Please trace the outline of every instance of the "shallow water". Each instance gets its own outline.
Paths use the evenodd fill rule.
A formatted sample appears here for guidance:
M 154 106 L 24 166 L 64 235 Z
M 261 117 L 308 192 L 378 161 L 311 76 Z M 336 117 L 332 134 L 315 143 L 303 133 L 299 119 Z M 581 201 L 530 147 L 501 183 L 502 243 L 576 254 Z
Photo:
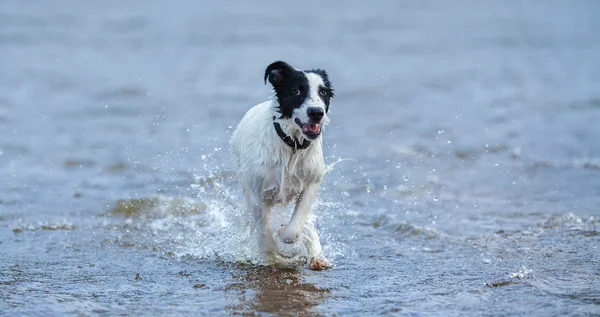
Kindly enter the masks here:
M 439 1 L 319 2 L 310 0 L 299 3 L 264 2 L 230 5 L 191 1 L 157 2 L 112 0 L 94 3 L 73 1 L 51 2 L 7 1 L 0 8 L 0 311 L 5 315 L 222 315 L 231 314 L 332 315 L 600 315 L 600 254 L 598 226 L 600 208 L 600 1 L 529 1 Z M 325 250 L 335 267 L 325 272 L 311 272 L 298 265 L 262 266 L 243 211 L 243 202 L 232 174 L 232 158 L 227 149 L 228 136 L 246 110 L 269 97 L 270 91 L 261 81 L 265 65 L 280 58 L 302 68 L 322 67 L 328 70 L 337 92 L 325 137 L 326 162 L 341 160 L 326 177 L 314 209 Z

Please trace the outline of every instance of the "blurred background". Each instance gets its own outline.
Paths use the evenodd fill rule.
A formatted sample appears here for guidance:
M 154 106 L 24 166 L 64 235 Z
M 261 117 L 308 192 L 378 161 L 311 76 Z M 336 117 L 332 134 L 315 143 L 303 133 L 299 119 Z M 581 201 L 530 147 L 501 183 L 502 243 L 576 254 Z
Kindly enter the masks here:
M 600 2 L 594 1 L 311 1 L 293 2 L 109 1 L 2 1 L 0 9 L 0 308 L 7 315 L 88 315 L 126 313 L 150 315 L 258 313 L 308 315 L 503 315 L 574 315 L 600 312 L 600 246 L 597 228 L 600 203 Z M 336 91 L 324 139 L 327 164 L 343 160 L 327 175 L 314 208 L 326 251 L 336 268 L 323 273 L 301 269 L 260 267 L 252 240 L 243 227 L 243 201 L 232 173 L 233 161 L 228 149 L 229 136 L 247 109 L 271 97 L 271 88 L 262 81 L 266 65 L 281 59 L 300 69 L 326 68 Z

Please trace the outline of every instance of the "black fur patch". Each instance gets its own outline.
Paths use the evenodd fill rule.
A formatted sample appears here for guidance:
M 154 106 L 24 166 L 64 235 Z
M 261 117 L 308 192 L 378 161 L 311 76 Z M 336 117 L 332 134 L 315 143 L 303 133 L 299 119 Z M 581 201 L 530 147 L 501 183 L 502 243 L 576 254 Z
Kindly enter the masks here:
M 279 104 L 278 110 L 281 114 L 280 118 L 287 119 L 291 118 L 293 113 L 294 109 L 299 108 L 309 96 L 309 83 L 305 73 L 301 71 L 296 70 L 288 64 L 282 61 L 278 61 L 269 65 L 266 70 L 264 79 L 266 84 L 267 78 L 272 85 Z M 327 74 L 324 70 L 317 69 L 315 70 L 305 71 L 317 74 L 322 77 L 325 87 L 320 88 L 327 93 L 319 96 L 323 101 L 328 112 L 330 100 L 333 96 L 333 90 Z

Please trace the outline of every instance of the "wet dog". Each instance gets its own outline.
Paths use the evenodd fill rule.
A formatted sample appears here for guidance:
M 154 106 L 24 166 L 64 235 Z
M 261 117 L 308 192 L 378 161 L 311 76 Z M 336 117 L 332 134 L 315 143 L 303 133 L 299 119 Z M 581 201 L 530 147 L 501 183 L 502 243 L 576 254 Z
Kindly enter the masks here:
M 294 68 L 285 62 L 278 61 L 269 65 L 266 69 L 264 77 L 265 84 L 269 82 L 274 88 L 275 96 L 272 100 L 256 105 L 246 113 L 237 127 L 231 139 L 231 148 L 236 158 L 238 179 L 243 188 L 244 194 L 257 223 L 261 226 L 262 245 L 267 253 L 275 252 L 279 243 L 292 244 L 302 240 L 308 252 L 307 265 L 310 269 L 319 270 L 328 268 L 330 264 L 323 254 L 319 238 L 312 222 L 307 222 L 311 207 L 325 173 L 325 168 L 322 147 L 322 130 L 328 122 L 328 114 L 330 102 L 334 95 L 328 75 L 324 70 L 320 69 L 302 71 Z M 275 236 L 269 226 L 272 207 L 278 204 L 287 205 L 293 200 L 296 204 L 291 218 L 288 224 L 281 227 Z

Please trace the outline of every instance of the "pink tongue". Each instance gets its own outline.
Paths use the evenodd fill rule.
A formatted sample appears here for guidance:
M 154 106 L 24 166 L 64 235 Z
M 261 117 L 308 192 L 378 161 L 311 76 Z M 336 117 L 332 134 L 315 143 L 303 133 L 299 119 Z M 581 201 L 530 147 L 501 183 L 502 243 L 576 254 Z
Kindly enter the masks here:
M 318 124 L 306 124 L 305 126 L 306 130 L 312 133 L 316 133 L 320 132 L 320 125 Z

